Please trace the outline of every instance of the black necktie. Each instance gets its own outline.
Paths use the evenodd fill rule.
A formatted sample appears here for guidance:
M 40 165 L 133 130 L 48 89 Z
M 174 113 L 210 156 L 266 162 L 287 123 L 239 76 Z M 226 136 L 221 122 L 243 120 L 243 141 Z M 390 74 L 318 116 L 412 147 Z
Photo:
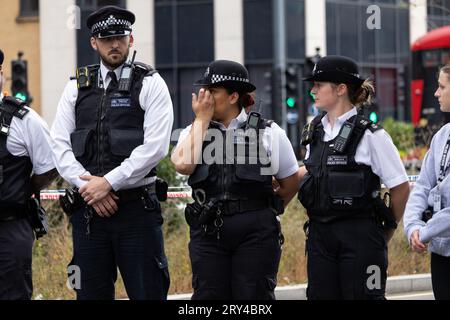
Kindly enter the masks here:
M 117 89 L 118 87 L 118 82 L 117 77 L 114 71 L 110 71 L 109 70 L 108 75 L 110 78 L 110 82 L 108 88 L 109 89 Z

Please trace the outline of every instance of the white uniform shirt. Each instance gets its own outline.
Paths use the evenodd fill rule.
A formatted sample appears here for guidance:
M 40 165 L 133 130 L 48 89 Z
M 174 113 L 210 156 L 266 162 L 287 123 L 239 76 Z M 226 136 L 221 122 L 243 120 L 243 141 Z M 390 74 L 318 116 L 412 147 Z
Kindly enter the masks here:
M 119 166 L 104 176 L 115 191 L 133 188 L 155 182 L 156 177 L 145 178 L 149 171 L 156 166 L 168 153 L 173 122 L 173 108 L 168 88 L 166 84 L 158 73 L 144 78 L 142 89 L 139 96 L 140 105 L 144 112 L 144 144 L 134 149 L 130 156 Z M 71 133 L 75 131 L 75 106 L 78 95 L 77 80 L 72 80 L 67 85 L 58 104 L 56 117 L 51 130 L 53 154 L 54 161 L 60 174 L 65 180 L 79 188 L 87 183 L 78 177 L 90 174 L 76 159 L 73 153 L 70 138 Z M 106 74 L 110 71 L 101 63 L 100 70 L 101 76 L 104 81 L 104 87 L 107 88 L 110 82 L 110 77 Z M 113 71 L 120 80 L 122 66 Z
M 370 166 L 374 174 L 378 175 L 387 188 L 393 188 L 407 181 L 407 175 L 405 169 L 398 152 L 389 135 L 383 128 L 372 133 L 370 130 L 366 130 L 357 148 L 355 156 L 355 161 L 359 164 Z M 322 118 L 322 123 L 324 130 L 324 136 L 323 141 L 327 142 L 335 138 L 339 133 L 342 126 L 346 120 L 357 114 L 357 109 L 355 107 L 336 119 L 332 128 L 327 115 Z M 309 146 L 308 144 L 305 160 L 309 157 Z
M 19 157 L 29 157 L 33 166 L 33 174 L 40 175 L 48 172 L 55 168 L 52 158 L 52 152 L 50 146 L 50 138 L 48 126 L 44 120 L 33 110 L 31 108 L 25 107 L 25 108 L 30 111 L 22 120 L 14 116 L 11 122 L 9 134 L 7 138 L 6 145 L 7 150 L 13 155 Z M 0 95 L 0 100 L 3 99 L 3 95 Z
M 274 122 L 270 127 L 266 127 L 262 138 L 263 146 L 271 159 L 271 166 L 273 169 L 275 178 L 280 179 L 286 178 L 297 172 L 299 168 L 297 160 L 291 144 L 283 129 L 282 129 Z M 233 130 L 237 129 L 239 125 L 246 121 L 247 121 L 247 115 L 244 109 L 243 109 L 236 119 L 232 119 L 227 129 L 222 123 L 217 123 L 222 131 Z M 178 141 L 178 145 L 189 135 L 192 125 L 190 125 L 181 131 Z

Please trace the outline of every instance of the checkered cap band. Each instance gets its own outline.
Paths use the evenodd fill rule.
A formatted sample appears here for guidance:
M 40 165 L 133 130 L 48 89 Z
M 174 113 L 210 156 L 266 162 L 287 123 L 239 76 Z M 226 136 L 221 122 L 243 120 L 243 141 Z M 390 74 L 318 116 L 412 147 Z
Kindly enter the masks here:
M 112 27 L 117 27 L 123 29 L 131 29 L 132 24 L 130 21 L 123 19 L 119 19 L 115 17 L 113 16 L 115 15 L 110 15 L 107 19 L 100 21 L 96 23 L 92 26 L 92 33 L 94 34 L 108 29 Z
M 240 77 L 224 75 L 216 74 L 212 74 L 211 79 L 211 83 L 217 83 L 227 81 L 236 81 L 249 83 L 250 82 L 249 79 L 245 78 L 240 78 Z

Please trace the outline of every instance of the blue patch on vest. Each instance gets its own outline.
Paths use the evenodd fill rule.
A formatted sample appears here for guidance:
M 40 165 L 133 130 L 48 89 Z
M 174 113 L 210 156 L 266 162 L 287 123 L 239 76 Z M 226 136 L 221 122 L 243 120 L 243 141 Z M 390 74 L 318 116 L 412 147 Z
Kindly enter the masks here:
M 111 108 L 130 108 L 131 106 L 131 98 L 115 98 L 111 99 Z

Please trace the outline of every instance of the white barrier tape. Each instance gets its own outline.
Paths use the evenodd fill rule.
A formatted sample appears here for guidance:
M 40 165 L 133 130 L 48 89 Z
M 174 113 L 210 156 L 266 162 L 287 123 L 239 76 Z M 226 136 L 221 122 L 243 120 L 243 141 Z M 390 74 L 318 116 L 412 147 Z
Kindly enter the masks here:
M 189 187 L 171 187 L 168 189 L 180 189 L 180 191 L 172 192 L 168 192 L 168 198 L 170 199 L 185 198 L 190 198 L 191 196 L 191 188 Z M 59 200 L 60 197 L 65 195 L 65 190 L 43 190 L 40 195 L 41 196 L 41 200 Z M 408 180 L 411 186 L 415 186 L 414 185 L 417 180 L 419 176 L 417 175 L 410 175 L 412 176 L 408 176 Z M 385 188 L 384 184 L 382 187 Z M 183 190 L 187 190 L 188 191 L 183 191 Z
M 41 201 L 42 200 L 59 200 L 60 197 L 65 195 L 65 191 L 45 190 L 40 194 Z M 188 192 L 168 192 L 168 198 L 172 199 L 179 198 L 190 198 L 192 193 Z

